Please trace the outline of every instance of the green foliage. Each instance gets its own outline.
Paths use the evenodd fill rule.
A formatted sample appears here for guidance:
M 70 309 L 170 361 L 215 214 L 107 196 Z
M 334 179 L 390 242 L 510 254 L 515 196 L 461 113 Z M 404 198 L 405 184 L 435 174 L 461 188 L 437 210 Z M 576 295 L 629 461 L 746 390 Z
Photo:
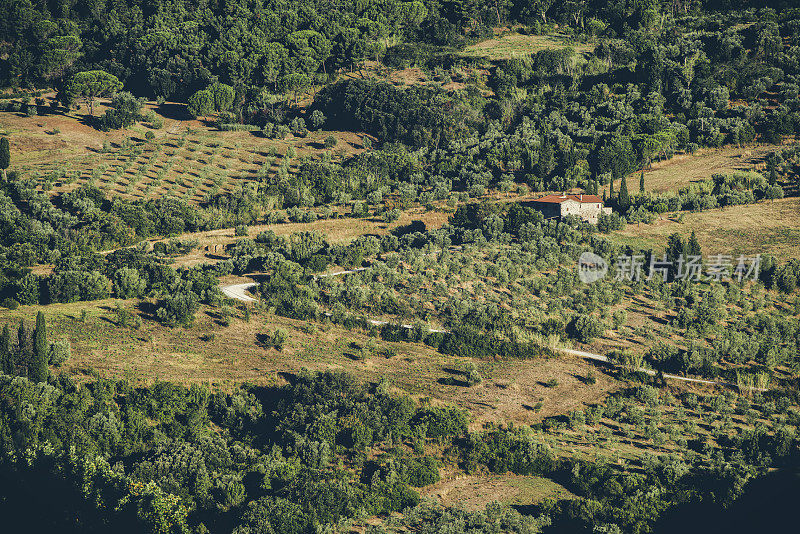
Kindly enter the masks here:
M 96 271 L 87 271 L 68 270 L 55 273 L 48 278 L 46 286 L 49 302 L 76 302 L 82 300 L 95 300 L 109 298 L 111 284 L 106 276 Z
M 141 118 L 141 112 L 144 102 L 144 98 L 138 98 L 127 92 L 119 92 L 114 95 L 111 102 L 111 108 L 100 119 L 101 128 L 105 130 L 124 128 L 129 127 Z
M 0 370 L 3 374 L 12 375 L 16 373 L 16 359 L 12 343 L 9 325 L 5 323 L 0 338 Z
M 147 281 L 141 278 L 139 271 L 134 268 L 124 267 L 115 271 L 113 284 L 115 293 L 117 297 L 126 299 L 144 296 L 147 286 Z
M 209 90 L 206 89 L 198 91 L 189 97 L 187 110 L 189 114 L 195 117 L 205 116 L 209 115 L 215 111 L 214 94 Z
M 288 333 L 283 329 L 278 328 L 270 337 L 270 340 L 273 347 L 280 351 L 283 350 L 284 345 L 288 337 Z
M 217 82 L 204 89 L 198 91 L 189 97 L 188 102 L 187 110 L 193 117 L 203 116 L 207 116 L 215 112 L 224 112 L 229 110 L 234 102 L 235 95 L 235 91 L 232 86 Z
M 325 115 L 320 110 L 316 109 L 317 110 L 313 110 L 310 116 L 310 122 L 313 129 L 320 129 L 325 123 L 327 119 Z
M 189 327 L 194 321 L 196 312 L 199 308 L 199 297 L 193 292 L 185 291 L 170 295 L 166 295 L 160 302 L 156 311 L 156 315 L 161 322 L 168 326 L 174 327 L 179 325 Z
M 47 338 L 47 334 L 46 321 L 42 312 L 40 310 L 37 315 L 36 326 L 33 335 L 34 338 L 32 359 L 28 367 L 28 376 L 34 382 L 41 382 L 46 381 L 49 374 L 48 363 L 49 365 L 49 344 Z
M 623 212 L 627 211 L 631 204 L 631 199 L 628 191 L 627 182 L 627 178 L 623 175 L 620 186 L 619 195 L 617 201 L 619 207 Z
M 0 140 L 0 168 L 3 172 L 4 180 L 6 171 L 10 164 L 10 145 L 9 141 L 7 137 L 2 137 Z
M 72 354 L 71 349 L 71 343 L 69 339 L 58 339 L 50 344 L 49 353 L 49 364 L 58 367 L 70 359 Z
M 593 315 L 585 315 L 581 314 L 574 318 L 570 325 L 570 334 L 576 339 L 584 343 L 588 343 L 603 333 L 603 325 L 601 321 Z
M 112 96 L 123 87 L 123 84 L 113 75 L 101 70 L 94 70 L 77 73 L 73 76 L 66 87 L 66 94 L 70 100 L 80 99 L 86 103 L 89 108 L 90 115 L 93 115 L 93 111 L 94 103 L 97 98 Z

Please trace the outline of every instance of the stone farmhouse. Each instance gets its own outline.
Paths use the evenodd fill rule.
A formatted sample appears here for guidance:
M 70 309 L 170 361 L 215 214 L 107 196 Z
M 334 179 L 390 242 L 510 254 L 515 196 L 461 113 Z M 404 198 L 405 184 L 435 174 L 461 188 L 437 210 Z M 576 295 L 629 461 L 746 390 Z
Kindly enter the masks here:
M 571 215 L 576 215 L 589 222 L 594 223 L 598 223 L 598 218 L 601 213 L 609 214 L 613 211 L 608 207 L 604 207 L 603 200 L 596 195 L 580 194 L 563 194 L 561 195 L 549 195 L 532 201 L 530 205 L 535 208 L 541 211 L 546 219 L 553 218 L 561 218 Z

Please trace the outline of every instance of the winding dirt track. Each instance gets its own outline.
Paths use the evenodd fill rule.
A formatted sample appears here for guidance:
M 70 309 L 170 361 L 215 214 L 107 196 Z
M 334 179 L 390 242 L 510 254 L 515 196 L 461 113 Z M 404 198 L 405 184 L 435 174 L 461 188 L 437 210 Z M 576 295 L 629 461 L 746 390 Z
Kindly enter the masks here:
M 259 284 L 252 282 L 251 283 L 235 284 L 224 286 L 221 289 L 223 293 L 230 298 L 244 302 L 255 302 L 257 299 L 247 294 L 245 291 Z M 583 358 L 602 362 L 611 365 L 616 365 L 616 363 L 611 361 L 607 356 L 573 349 L 558 347 L 553 347 L 555 351 Z M 727 382 L 686 377 L 678 375 L 663 373 L 662 375 L 665 379 L 669 379 L 698 384 L 723 386 L 730 387 L 737 387 L 737 385 Z M 341 275 L 356 272 L 364 269 L 357 269 L 353 270 L 336 272 L 325 275 L 319 275 L 319 277 Z M 658 373 L 654 370 L 640 367 L 635 370 L 655 377 Z M 368 322 L 374 325 L 381 326 L 389 322 L 375 319 L 369 319 Z M 401 324 L 401 328 L 412 329 L 414 325 L 406 324 Z M 445 330 L 434 329 L 429 329 L 430 332 L 446 333 Z M 755 391 L 765 391 L 765 389 L 755 388 L 751 388 Z
M 258 299 L 251 296 L 246 293 L 247 290 L 259 285 L 255 282 L 251 282 L 249 283 L 234 284 L 221 287 L 221 290 L 227 297 L 244 302 L 256 302 Z

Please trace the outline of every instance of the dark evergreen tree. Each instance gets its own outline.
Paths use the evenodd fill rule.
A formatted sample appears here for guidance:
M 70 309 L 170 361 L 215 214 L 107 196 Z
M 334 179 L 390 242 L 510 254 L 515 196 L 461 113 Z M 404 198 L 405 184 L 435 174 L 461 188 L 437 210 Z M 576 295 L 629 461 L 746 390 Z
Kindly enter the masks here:
M 6 324 L 3 329 L 2 334 L 0 337 L 0 371 L 5 374 L 10 375 L 14 374 L 16 370 L 16 363 L 11 342 L 10 330 L 8 324 Z
M 18 366 L 23 366 L 25 370 L 24 376 L 27 376 L 27 369 L 29 368 L 32 357 L 32 352 L 31 333 L 27 328 L 23 319 L 22 318 L 17 332 L 18 340 L 18 351 L 17 362 Z
M 631 202 L 630 197 L 628 190 L 626 177 L 623 176 L 620 186 L 619 194 L 618 199 L 618 205 L 621 211 L 625 211 L 631 206 Z
M 639 186 L 639 190 L 641 194 L 645 194 L 645 183 L 644 174 L 643 170 L 640 174 Z
M 0 170 L 2 170 L 3 178 L 5 180 L 7 180 L 6 170 L 10 164 L 10 146 L 8 138 L 4 137 L 0 139 Z
M 29 366 L 29 378 L 35 382 L 41 382 L 46 381 L 49 372 L 48 368 L 49 356 L 49 347 L 47 339 L 46 324 L 45 318 L 41 310 L 37 315 L 35 331 L 34 332 L 33 357 Z
M 552 145 L 548 142 L 544 142 L 540 150 L 539 159 L 537 163 L 537 173 L 540 178 L 544 179 L 548 177 L 556 166 L 555 154 Z

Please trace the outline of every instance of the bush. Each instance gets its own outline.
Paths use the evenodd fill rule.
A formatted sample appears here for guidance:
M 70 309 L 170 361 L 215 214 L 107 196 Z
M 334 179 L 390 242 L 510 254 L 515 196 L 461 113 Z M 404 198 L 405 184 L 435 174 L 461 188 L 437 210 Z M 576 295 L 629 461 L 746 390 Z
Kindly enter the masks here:
M 136 97 L 128 92 L 120 92 L 115 95 L 111 103 L 112 109 L 109 109 L 100 119 L 101 128 L 105 130 L 125 128 L 132 125 L 135 122 L 140 119 L 141 110 L 145 99 Z
M 138 270 L 133 268 L 124 267 L 115 271 L 114 278 L 114 291 L 117 297 L 125 299 L 140 297 L 144 295 L 147 285 L 146 280 L 142 279 Z
M 71 343 L 69 339 L 60 339 L 55 341 L 50 345 L 49 356 L 49 363 L 54 366 L 58 367 L 68 360 L 71 356 Z
M 601 322 L 593 315 L 580 315 L 572 321 L 570 330 L 573 337 L 578 340 L 585 343 L 591 342 L 594 338 L 602 334 L 603 326 Z
M 386 223 L 390 223 L 394 222 L 399 219 L 400 213 L 399 209 L 390 209 L 383 213 L 383 218 Z
M 196 313 L 199 308 L 199 298 L 195 293 L 188 291 L 166 296 L 160 303 L 155 314 L 163 324 L 173 327 L 178 325 L 189 326 L 193 323 Z
M 425 425 L 426 432 L 426 436 L 430 438 L 457 437 L 467 434 L 467 417 L 463 412 L 455 408 L 433 407 L 420 411 L 415 418 L 415 424 L 420 425 Z
M 285 343 L 288 338 L 288 334 L 285 329 L 278 328 L 270 337 L 271 343 L 273 347 L 280 351 L 283 349 Z
M 318 110 L 314 110 L 310 116 L 310 122 L 313 129 L 319 129 L 323 126 L 327 119 L 326 118 L 322 111 Z
M 248 234 L 248 226 L 246 225 L 237 225 L 235 228 L 235 236 L 247 236 Z
M 587 373 L 586 377 L 585 382 L 590 385 L 594 385 L 595 384 L 597 380 L 595 372 L 593 370 L 589 370 Z
M 327 148 L 332 148 L 336 146 L 338 141 L 337 140 L 335 136 L 331 135 L 330 135 L 325 138 L 324 143 L 324 147 Z
M 46 284 L 49 301 L 67 303 L 85 300 L 96 300 L 110 297 L 111 282 L 104 275 L 96 271 L 89 271 L 68 270 L 52 274 L 48 279 Z
M 411 459 L 407 464 L 406 478 L 409 485 L 415 487 L 424 487 L 435 483 L 440 480 L 439 467 L 439 462 L 435 458 L 427 456 L 419 459 Z
M 7 297 L 0 304 L 2 307 L 13 310 L 17 309 L 19 307 L 19 303 L 15 300 Z

